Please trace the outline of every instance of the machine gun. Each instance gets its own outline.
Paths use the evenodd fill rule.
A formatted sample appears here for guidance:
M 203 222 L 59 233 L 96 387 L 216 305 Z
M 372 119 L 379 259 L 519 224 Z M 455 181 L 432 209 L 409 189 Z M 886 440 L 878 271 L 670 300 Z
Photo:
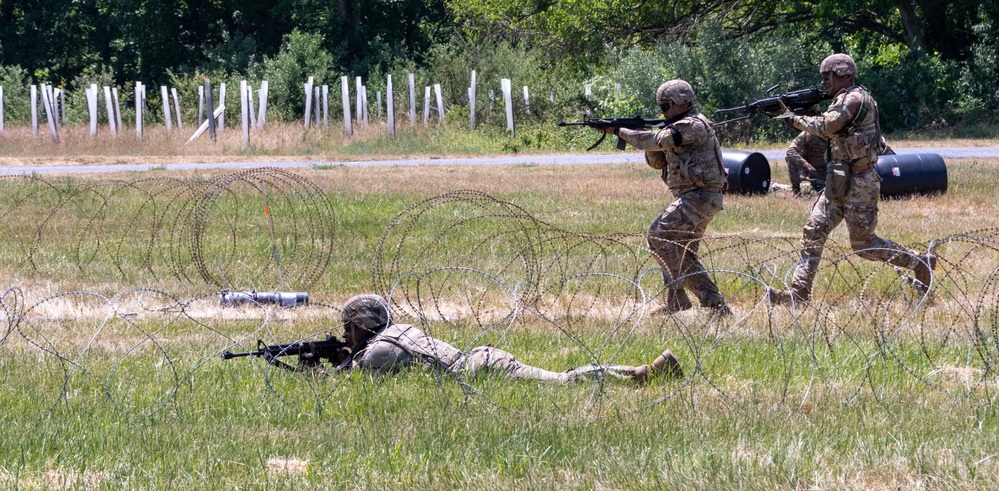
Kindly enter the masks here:
M 332 335 L 327 335 L 326 340 L 316 341 L 303 341 L 286 344 L 267 345 L 258 338 L 256 351 L 234 352 L 227 350 L 221 353 L 222 360 L 251 356 L 263 357 L 269 364 L 279 366 L 294 371 L 302 371 L 307 368 L 312 369 L 320 368 L 322 360 L 326 360 L 333 365 L 338 365 L 346 354 L 347 343 Z M 279 358 L 285 356 L 295 356 L 299 357 L 298 366 L 294 367 L 283 362 Z
M 717 126 L 750 118 L 758 113 L 770 114 L 786 110 L 798 115 L 805 115 L 811 107 L 823 101 L 831 99 L 823 90 L 815 87 L 797 90 L 782 94 L 774 95 L 780 84 L 767 88 L 766 97 L 737 107 L 716 110 L 714 114 L 744 113 L 744 115 L 723 121 L 715 124 Z
M 598 129 L 611 128 L 643 129 L 652 127 L 661 128 L 665 127 L 667 123 L 665 119 L 645 119 L 637 115 L 630 118 L 585 118 L 581 121 L 575 122 L 570 122 L 560 121 L 555 124 L 560 127 L 569 126 L 585 126 Z M 594 149 L 603 142 L 607 134 L 603 133 L 599 139 L 594 144 L 587 148 L 587 151 Z M 617 150 L 624 150 L 627 142 L 618 136 L 616 146 Z

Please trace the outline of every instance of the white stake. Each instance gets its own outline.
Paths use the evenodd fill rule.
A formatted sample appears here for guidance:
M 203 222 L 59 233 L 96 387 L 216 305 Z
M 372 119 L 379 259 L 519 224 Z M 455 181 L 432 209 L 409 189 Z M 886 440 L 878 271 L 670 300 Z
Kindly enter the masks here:
M 31 116 L 32 134 L 37 137 L 38 131 L 37 95 L 37 85 L 30 85 L 30 98 Z
M 42 101 L 51 135 L 54 142 L 58 144 L 59 140 L 56 125 L 56 121 L 57 117 L 54 113 L 54 109 L 52 105 L 52 94 L 51 87 L 46 84 L 42 84 L 41 89 Z
M 320 112 L 320 87 L 314 85 L 313 90 L 314 91 L 313 98 L 314 102 L 313 109 L 313 121 L 315 126 L 318 127 L 319 126 Z
M 468 93 L 470 109 L 470 129 L 474 130 L 476 122 L 475 116 L 476 106 L 476 71 L 472 69 L 471 74 L 471 81 L 470 85 L 468 89 Z
M 115 120 L 117 124 L 117 128 L 123 130 L 123 125 L 122 121 L 117 87 L 112 87 L 111 90 L 112 100 L 112 104 L 114 115 Z M 144 98 L 144 91 L 143 96 Z
M 112 95 L 110 87 L 104 85 L 104 92 L 107 112 L 110 130 L 112 135 L 115 136 L 117 135 L 117 121 L 115 117 L 115 112 L 114 112 Z
M 514 134 L 513 109 L 512 104 L 511 81 L 505 78 L 501 80 L 501 89 L 504 100 L 506 113 L 507 127 L 510 132 L 510 137 L 513 138 Z
M 135 93 L 135 119 L 136 137 L 138 141 L 142 141 L 143 105 L 143 94 L 144 96 L 143 85 L 141 82 L 136 82 L 134 91 Z
M 321 86 L 322 106 L 322 114 L 323 124 L 324 128 L 328 128 L 329 124 L 328 109 L 328 95 L 329 89 L 328 85 L 325 84 Z
M 241 118 L 243 143 L 244 148 L 248 148 L 250 143 L 249 134 L 250 125 L 249 108 L 250 103 L 248 97 L 249 90 L 245 80 L 241 80 L 240 85 Z
M 362 106 L 362 80 L 360 76 L 357 76 L 355 80 L 355 105 L 356 103 L 355 111 L 356 117 L 359 124 L 363 121 L 364 117 L 363 114 L 364 114 Z
M 167 133 L 172 132 L 172 115 L 171 115 L 168 91 L 166 86 L 161 85 L 160 92 L 163 107 L 164 119 Z
M 341 76 L 342 98 L 342 104 L 344 119 L 344 126 L 345 136 L 350 137 L 352 134 L 352 130 L 350 106 L 350 101 L 348 83 L 348 76 Z
M 265 126 L 266 122 L 266 115 L 268 92 L 268 80 L 261 81 L 261 86 L 259 90 L 259 100 L 258 123 L 258 128 L 262 130 Z
M 247 95 L 249 112 L 250 128 L 255 130 L 257 126 L 257 120 L 255 112 L 255 105 L 253 97 L 254 91 L 249 84 L 247 87 Z
M 225 82 L 220 82 L 219 87 L 219 105 L 223 110 L 221 114 L 217 118 L 217 131 L 220 135 L 223 131 L 224 133 L 226 106 L 226 86 Z
M 304 128 L 309 128 L 310 126 L 312 115 L 312 106 L 313 102 L 312 99 L 313 93 L 312 89 L 313 83 L 313 77 L 310 76 L 304 85 L 305 100 L 304 123 Z
M 173 102 L 176 116 L 176 122 L 178 130 L 182 130 L 183 126 L 182 124 L 181 111 L 178 94 L 176 88 L 171 88 L 171 94 L 173 98 Z
M 186 143 L 189 143 L 197 138 L 210 128 L 210 122 L 213 121 L 221 115 L 223 111 L 223 107 L 219 106 L 213 113 L 212 117 L 207 119 L 201 124 L 197 130 L 189 139 Z
M 394 137 L 395 122 L 394 119 L 394 110 L 393 89 L 392 78 L 390 74 L 387 77 L 387 86 L 386 91 L 387 103 L 386 105 L 387 113 L 388 136 Z
M 440 84 L 435 84 L 434 88 L 436 99 L 438 114 L 439 117 L 438 122 L 443 122 L 445 116 L 441 92 L 441 88 Z
M 415 85 L 414 74 L 410 73 L 408 76 L 409 98 L 409 111 L 408 115 L 410 124 L 411 126 L 415 125 L 415 110 L 416 106 L 415 97 Z
M 98 88 L 97 84 L 93 84 L 87 89 L 88 95 L 88 106 L 90 121 L 91 136 L 96 136 L 98 133 Z

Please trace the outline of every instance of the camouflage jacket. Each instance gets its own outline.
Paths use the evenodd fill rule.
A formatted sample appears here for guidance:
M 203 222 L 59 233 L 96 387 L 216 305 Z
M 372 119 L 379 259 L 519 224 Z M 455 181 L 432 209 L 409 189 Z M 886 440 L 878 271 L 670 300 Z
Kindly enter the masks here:
M 350 367 L 382 372 L 397 370 L 415 363 L 439 366 L 445 369 L 449 369 L 462 358 L 463 354 L 459 349 L 443 341 L 433 338 L 414 326 L 402 324 L 391 324 L 373 337 L 362 350 L 353 357 Z
M 662 178 L 674 196 L 678 197 L 691 191 L 700 189 L 710 191 L 721 192 L 727 183 L 727 179 L 722 162 L 721 150 L 710 121 L 695 109 L 691 110 L 659 131 L 630 131 L 625 139 L 635 147 L 644 150 L 648 165 L 662 171 Z
M 802 131 L 795 138 L 787 150 L 786 155 L 786 160 L 790 163 L 794 164 L 799 168 L 803 168 L 803 162 L 808 162 L 811 166 L 817 170 L 823 170 L 826 166 L 826 152 L 828 148 L 828 141 L 820 137 Z
M 878 154 L 882 153 L 882 140 L 878 123 L 878 112 L 877 103 L 866 88 L 856 85 L 841 91 L 835 96 L 826 112 L 818 116 L 795 116 L 791 121 L 795 128 L 829 140 L 829 161 L 846 161 L 856 165 L 876 162 Z

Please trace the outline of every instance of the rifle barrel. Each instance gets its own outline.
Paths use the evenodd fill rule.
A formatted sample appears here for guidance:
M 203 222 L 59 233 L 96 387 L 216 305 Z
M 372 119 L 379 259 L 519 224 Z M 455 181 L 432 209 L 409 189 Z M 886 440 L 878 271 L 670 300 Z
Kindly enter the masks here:
M 262 356 L 264 352 L 257 350 L 259 351 L 238 352 L 224 351 L 221 355 L 222 359 L 226 360 L 234 358 L 250 356 Z

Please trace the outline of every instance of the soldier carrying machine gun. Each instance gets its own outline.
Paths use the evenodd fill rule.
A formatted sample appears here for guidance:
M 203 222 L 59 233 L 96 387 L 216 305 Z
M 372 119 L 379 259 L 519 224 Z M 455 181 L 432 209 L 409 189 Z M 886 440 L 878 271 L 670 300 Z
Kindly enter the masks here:
M 741 116 L 715 123 L 716 126 L 747 119 L 761 113 L 769 115 L 784 112 L 776 116 L 771 117 L 784 118 L 796 115 L 806 115 L 811 108 L 820 102 L 833 99 L 822 90 L 815 87 L 797 90 L 782 94 L 774 95 L 779 87 L 779 83 L 767 89 L 765 97 L 738 107 L 716 110 L 714 114 L 743 113 Z

